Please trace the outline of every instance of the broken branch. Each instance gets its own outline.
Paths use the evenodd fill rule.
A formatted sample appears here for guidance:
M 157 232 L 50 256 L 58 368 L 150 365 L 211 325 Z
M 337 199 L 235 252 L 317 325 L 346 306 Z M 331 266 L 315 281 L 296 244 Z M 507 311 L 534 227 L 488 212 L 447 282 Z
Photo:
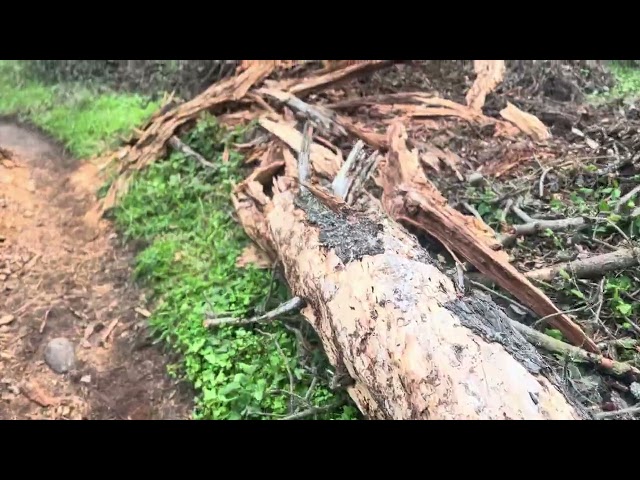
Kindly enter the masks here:
M 276 319 L 280 316 L 291 312 L 300 310 L 305 304 L 304 300 L 299 297 L 293 297 L 293 298 L 283 303 L 276 308 L 264 314 L 246 319 L 241 319 L 232 317 L 214 318 L 210 318 L 204 321 L 204 326 L 208 328 L 232 325 L 236 325 L 239 326 L 262 322 L 268 322 Z
M 585 259 L 576 260 L 562 263 L 549 267 L 530 271 L 524 274 L 528 278 L 543 281 L 550 281 L 562 271 L 571 272 L 571 274 L 578 278 L 589 278 L 596 277 L 611 271 L 627 269 L 638 265 L 638 257 L 637 253 L 630 249 L 622 249 L 620 250 L 595 256 Z

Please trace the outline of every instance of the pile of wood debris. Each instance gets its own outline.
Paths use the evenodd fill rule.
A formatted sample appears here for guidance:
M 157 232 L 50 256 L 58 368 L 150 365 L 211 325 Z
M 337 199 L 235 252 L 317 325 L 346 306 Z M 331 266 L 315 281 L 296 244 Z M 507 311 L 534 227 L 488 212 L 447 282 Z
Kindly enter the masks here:
M 255 120 L 261 126 L 250 142 L 238 146 L 254 170 L 235 190 L 233 200 L 240 222 L 255 244 L 238 263 L 279 264 L 301 311 L 319 335 L 330 361 L 348 382 L 346 386 L 362 412 L 370 418 L 404 419 L 486 418 L 491 419 L 578 419 L 590 417 L 531 344 L 574 354 L 606 369 L 637 378 L 637 368 L 604 357 L 597 345 L 569 315 L 563 312 L 531 281 L 545 272 L 519 272 L 503 247 L 526 229 L 543 229 L 536 219 L 497 233 L 475 216 L 461 213 L 442 195 L 435 179 L 447 176 L 466 182 L 470 175 L 502 176 L 535 154 L 542 159 L 554 137 L 542 121 L 508 101 L 493 117 L 483 111 L 487 97 L 504 81 L 505 61 L 474 60 L 475 78 L 462 104 L 425 91 L 406 91 L 370 95 L 358 80 L 386 71 L 412 68 L 413 61 L 242 61 L 234 76 L 224 79 L 184 104 L 162 109 L 127 147 L 113 157 L 119 174 L 102 203 L 100 214 L 110 209 L 127 189 L 133 173 L 162 157 L 167 147 L 186 149 L 176 135 L 205 111 L 215 112 L 222 123 L 233 126 Z M 558 342 L 508 318 L 493 301 L 467 288 L 470 272 L 501 287 L 552 327 L 558 329 L 572 345 Z M 448 270 L 408 232 L 420 232 L 438 241 L 453 261 L 454 269 Z M 464 158 L 451 149 L 455 129 L 472 129 L 479 140 Z M 635 252 L 627 252 L 622 262 L 636 264 Z M 485 159 L 500 143 L 502 149 L 499 158 Z M 203 163 L 208 162 L 195 152 L 188 152 Z M 515 148 L 504 149 L 505 141 Z

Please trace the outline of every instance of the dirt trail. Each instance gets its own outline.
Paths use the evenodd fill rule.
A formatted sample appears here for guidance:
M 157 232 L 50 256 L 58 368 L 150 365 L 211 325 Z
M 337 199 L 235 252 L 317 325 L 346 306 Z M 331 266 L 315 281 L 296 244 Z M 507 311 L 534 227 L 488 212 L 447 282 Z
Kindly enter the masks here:
M 32 129 L 7 121 L 0 121 L 0 419 L 187 419 L 191 411 L 190 392 L 169 378 L 166 372 L 168 357 L 152 344 L 146 328 L 144 295 L 131 281 L 131 254 L 116 246 L 117 237 L 109 227 L 97 229 L 85 223 L 83 217 L 93 204 L 97 181 L 95 167 L 89 163 L 81 164 L 66 157 L 60 148 Z M 65 374 L 55 373 L 45 361 L 45 349 L 49 341 L 62 336 L 74 344 L 76 365 Z

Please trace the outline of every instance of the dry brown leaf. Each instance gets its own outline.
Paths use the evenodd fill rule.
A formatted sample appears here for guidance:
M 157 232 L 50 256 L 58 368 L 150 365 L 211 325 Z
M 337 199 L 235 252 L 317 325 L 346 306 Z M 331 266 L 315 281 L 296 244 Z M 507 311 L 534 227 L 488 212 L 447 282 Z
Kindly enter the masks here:
M 530 136 L 537 141 L 543 142 L 552 136 L 546 126 L 534 115 L 524 112 L 514 105 L 510 103 L 507 103 L 507 107 L 500 111 L 500 115 L 506 120 L 514 124 L 524 133 Z
M 466 104 L 473 110 L 480 112 L 485 102 L 486 96 L 490 93 L 502 82 L 506 68 L 504 60 L 474 60 L 474 69 L 477 76 L 472 86 L 466 96 Z
M 236 261 L 236 267 L 243 268 L 250 264 L 258 268 L 265 269 L 270 268 L 273 264 L 266 253 L 261 249 L 252 243 L 246 247 Z

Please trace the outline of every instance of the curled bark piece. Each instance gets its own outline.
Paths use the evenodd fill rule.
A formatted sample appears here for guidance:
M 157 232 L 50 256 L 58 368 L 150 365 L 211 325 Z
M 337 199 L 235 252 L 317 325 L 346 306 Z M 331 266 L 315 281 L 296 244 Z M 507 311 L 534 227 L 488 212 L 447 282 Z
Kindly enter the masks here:
M 378 210 L 372 209 L 368 215 L 345 204 L 329 206 L 307 189 L 274 189 L 273 196 L 266 201 L 247 184 L 240 184 L 234 194 L 234 203 L 247 233 L 255 235 L 254 241 L 275 254 L 282 265 L 285 277 L 293 294 L 305 299 L 307 306 L 301 311 L 319 335 L 328 358 L 337 371 L 344 371 L 355 381 L 347 390 L 365 416 L 376 419 L 584 419 L 586 413 L 562 390 L 561 381 L 550 374 L 539 354 L 511 325 L 505 314 L 493 303 L 474 296 L 461 299 L 451 280 L 439 270 L 417 240 Z M 274 185 L 294 185 L 298 182 L 284 181 L 274 178 Z
M 469 218 L 449 206 L 437 189 L 426 179 L 415 155 L 407 149 L 406 142 L 407 135 L 402 123 L 398 122 L 391 125 L 389 130 L 390 140 L 390 148 L 383 172 L 383 203 L 387 212 L 395 218 L 402 217 L 412 218 L 427 233 L 451 250 L 459 254 L 524 304 L 542 317 L 553 316 L 548 319 L 548 323 L 560 330 L 571 343 L 597 353 L 597 346 L 582 330 L 577 324 L 559 310 L 548 297 L 510 264 L 505 252 L 498 253 L 490 247 L 490 239 L 479 236 L 472 225 L 479 223 L 474 217 Z

